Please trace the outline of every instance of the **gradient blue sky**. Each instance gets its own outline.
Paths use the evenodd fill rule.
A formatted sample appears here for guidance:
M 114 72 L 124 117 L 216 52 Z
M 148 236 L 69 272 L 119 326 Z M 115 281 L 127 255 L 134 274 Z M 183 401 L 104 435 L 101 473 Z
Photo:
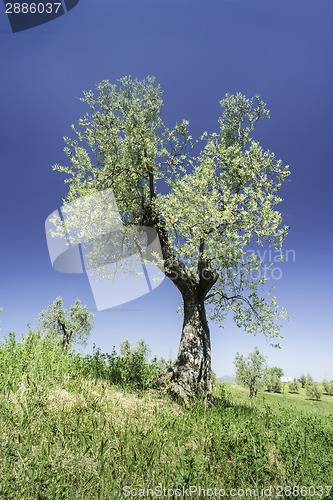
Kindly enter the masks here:
M 282 278 L 274 281 L 278 302 L 290 312 L 291 320 L 285 324 L 281 351 L 271 348 L 263 336 L 249 336 L 238 329 L 229 318 L 222 330 L 211 324 L 212 366 L 218 376 L 234 373 L 233 360 L 236 352 L 248 353 L 256 344 L 267 357 L 270 365 L 282 366 L 287 377 L 309 372 L 316 380 L 333 379 L 332 292 L 332 232 L 333 6 L 331 0 L 261 0 L 80 0 L 79 4 L 67 14 L 39 27 L 13 34 L 6 16 L 4 6 L 0 5 L 0 98 L 1 102 L 0 195 L 1 247 L 0 272 L 1 338 L 10 331 L 26 334 L 28 321 L 34 328 L 37 314 L 61 295 L 67 308 L 78 298 L 93 311 L 95 306 L 86 275 L 60 274 L 51 268 L 43 226 L 47 216 L 61 205 L 67 191 L 63 175 L 52 171 L 51 164 L 65 162 L 63 136 L 71 134 L 70 125 L 88 110 L 78 99 L 84 90 L 92 89 L 99 80 L 108 79 L 113 82 L 127 74 L 140 79 L 153 74 L 164 90 L 163 118 L 170 126 L 184 118 L 189 120 L 193 137 L 216 130 L 220 109 L 219 102 L 226 93 L 242 92 L 250 97 L 259 92 L 271 113 L 271 119 L 262 121 L 254 137 L 291 167 L 292 174 L 281 192 L 285 201 L 279 207 L 291 229 L 284 248 L 295 252 L 295 259 L 290 258 L 282 267 Z M 93 342 L 109 353 L 125 337 L 133 343 L 143 337 L 158 356 L 176 358 L 183 319 L 176 311 L 180 302 L 180 294 L 170 281 L 166 280 L 155 291 L 122 306 L 98 312 L 88 348 L 91 353 Z

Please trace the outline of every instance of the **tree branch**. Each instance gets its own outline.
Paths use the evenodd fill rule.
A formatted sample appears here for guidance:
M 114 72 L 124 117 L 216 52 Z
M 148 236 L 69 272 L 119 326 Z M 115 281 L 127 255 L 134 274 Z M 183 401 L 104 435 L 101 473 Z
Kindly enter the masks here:
M 228 300 L 235 300 L 233 299 L 241 300 L 247 304 L 253 312 L 261 326 L 263 326 L 263 324 L 262 319 L 257 311 L 253 306 L 249 300 L 245 297 L 241 295 L 234 295 L 229 297 L 225 294 L 219 290 L 216 290 L 216 291 L 206 297 L 205 296 L 205 300 L 209 300 L 208 299 L 213 297 L 216 295 L 220 295 L 223 299 Z
M 197 281 L 195 277 L 177 255 L 170 243 L 168 232 L 165 226 L 165 221 L 160 218 L 159 214 L 156 213 L 155 207 L 150 203 L 145 213 L 142 224 L 156 229 L 160 241 L 164 266 L 163 272 L 176 286 L 183 296 L 193 293 L 197 285 Z

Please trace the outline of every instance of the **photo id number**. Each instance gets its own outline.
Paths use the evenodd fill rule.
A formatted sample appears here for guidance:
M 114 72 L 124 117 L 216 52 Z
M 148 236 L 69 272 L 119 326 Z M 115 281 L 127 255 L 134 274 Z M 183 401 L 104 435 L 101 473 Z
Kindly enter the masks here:
M 47 14 L 57 13 L 62 4 L 61 3 L 50 3 L 52 2 L 45 3 L 39 2 L 41 3 L 33 3 L 29 4 L 25 2 L 21 4 L 17 2 L 13 3 L 5 3 L 6 10 L 6 14 L 36 14 L 34 13 L 42 14 L 46 13 Z

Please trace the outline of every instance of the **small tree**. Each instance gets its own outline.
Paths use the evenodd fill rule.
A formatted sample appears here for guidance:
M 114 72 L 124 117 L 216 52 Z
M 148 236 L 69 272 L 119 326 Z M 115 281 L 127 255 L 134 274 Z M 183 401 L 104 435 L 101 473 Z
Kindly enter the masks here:
M 234 362 L 236 369 L 236 382 L 249 388 L 250 392 L 250 398 L 257 395 L 257 391 L 263 384 L 263 377 L 266 367 L 266 359 L 259 351 L 258 347 L 255 347 L 253 352 L 248 355 L 247 358 L 237 352 L 235 358 Z
M 80 300 L 77 298 L 75 302 L 67 312 L 63 307 L 63 298 L 57 297 L 51 305 L 40 313 L 37 318 L 39 323 L 41 332 L 43 337 L 51 341 L 55 341 L 62 345 L 63 350 L 67 350 L 75 343 L 85 345 L 93 327 L 93 319 L 95 315 L 88 312 L 87 308 L 81 304 Z
M 333 395 L 333 381 L 329 382 L 326 380 L 325 379 L 322 383 L 324 389 L 327 395 Z
M 301 383 L 301 387 L 304 388 L 305 388 L 306 383 L 306 379 L 307 380 L 305 375 L 303 373 L 300 378 Z
M 308 374 L 306 378 L 306 385 L 305 383 L 306 394 L 312 399 L 320 400 L 322 396 L 321 392 L 317 383 L 313 381 L 312 377 Z
M 293 382 L 289 383 L 289 392 L 292 393 L 298 393 L 299 391 L 299 386 L 296 380 L 296 378 L 294 378 Z
M 269 392 L 274 392 L 278 393 L 282 392 L 282 383 L 280 379 L 281 376 L 283 376 L 283 370 L 280 368 L 276 367 L 272 367 L 267 369 L 264 375 L 264 382 Z

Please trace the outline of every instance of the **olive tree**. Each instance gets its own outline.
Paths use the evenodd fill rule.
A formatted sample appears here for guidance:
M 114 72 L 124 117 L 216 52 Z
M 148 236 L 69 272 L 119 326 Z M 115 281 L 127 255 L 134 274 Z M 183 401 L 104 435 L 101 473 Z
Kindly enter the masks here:
M 304 388 L 305 388 L 306 383 L 307 379 L 305 375 L 303 373 L 300 378 L 301 387 Z
M 37 318 L 40 331 L 43 337 L 52 341 L 57 342 L 62 345 L 63 350 L 67 350 L 76 343 L 85 345 L 93 327 L 93 322 L 94 314 L 90 313 L 85 306 L 82 305 L 78 298 L 68 312 L 63 306 L 63 298 L 57 297 L 51 305 L 40 313 Z
M 318 384 L 314 381 L 310 375 L 311 374 L 307 374 L 305 387 L 306 393 L 311 399 L 320 400 L 322 396 L 322 394 Z
M 269 113 L 259 95 L 249 99 L 239 93 L 225 96 L 220 102 L 223 111 L 218 122 L 218 132 L 210 134 L 204 132 L 199 139 L 193 140 L 189 132 L 189 123 L 184 120 L 170 128 L 162 121 L 162 91 L 152 76 L 140 81 L 125 76 L 113 85 L 107 79 L 97 84 L 96 91 L 85 91 L 81 100 L 91 108 L 72 128 L 76 134 L 75 138 L 65 137 L 66 146 L 64 150 L 69 160 L 67 165 L 54 165 L 53 169 L 66 174 L 69 190 L 65 203 L 69 203 L 90 194 L 112 189 L 124 227 L 138 226 L 152 228 L 156 231 L 161 247 L 162 263 L 155 262 L 180 292 L 184 318 L 177 360 L 161 377 L 160 382 L 184 400 L 201 391 L 211 393 L 211 346 L 208 319 L 222 326 L 227 312 L 232 313 L 237 326 L 251 333 L 261 332 L 269 338 L 279 337 L 281 326 L 278 319 L 285 316 L 285 311 L 279 308 L 270 290 L 265 290 L 265 263 L 252 249 L 268 243 L 280 252 L 288 228 L 282 225 L 282 216 L 275 207 L 281 200 L 277 193 L 290 170 L 268 150 L 264 151 L 250 135 L 261 118 L 268 117 Z
M 282 392 L 282 383 L 280 379 L 283 375 L 283 370 L 280 368 L 276 367 L 272 367 L 267 369 L 264 375 L 264 382 L 269 392 L 274 392 L 278 393 Z
M 327 395 L 333 395 L 333 381 L 329 382 L 325 379 L 322 383 L 322 385 Z
M 299 385 L 295 377 L 293 380 L 293 381 L 288 384 L 289 386 L 289 392 L 292 393 L 299 393 Z
M 258 347 L 255 347 L 252 353 L 249 354 L 246 358 L 237 351 L 234 362 L 236 370 L 236 382 L 249 388 L 250 392 L 250 398 L 255 397 L 257 394 L 258 389 L 262 387 L 264 383 L 263 379 L 265 371 L 267 368 L 266 362 L 266 358 L 260 353 Z

